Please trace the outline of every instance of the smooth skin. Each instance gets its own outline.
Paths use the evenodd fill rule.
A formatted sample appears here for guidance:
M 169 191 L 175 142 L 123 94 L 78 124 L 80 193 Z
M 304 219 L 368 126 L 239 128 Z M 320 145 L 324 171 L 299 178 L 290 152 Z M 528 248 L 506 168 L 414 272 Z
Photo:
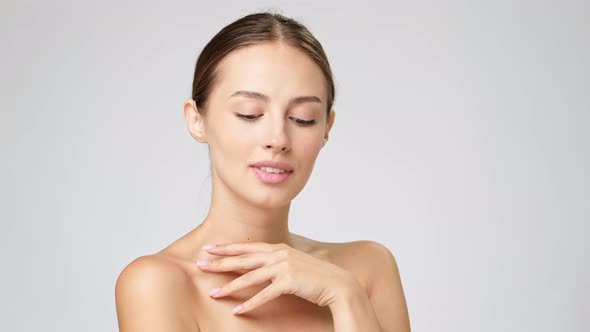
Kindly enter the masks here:
M 212 172 L 212 198 L 208 215 L 199 226 L 157 253 L 137 258 L 124 268 L 117 280 L 115 291 L 119 328 L 121 332 L 142 331 L 283 331 L 410 331 L 408 312 L 396 261 L 388 248 L 374 241 L 359 241 L 344 243 L 329 243 L 312 240 L 289 231 L 288 222 L 290 204 L 307 183 L 320 150 L 326 145 L 336 112 L 332 109 L 330 119 L 326 118 L 326 94 L 325 80 L 320 69 L 308 56 L 296 49 L 281 43 L 264 43 L 236 50 L 227 55 L 220 64 L 220 79 L 212 91 L 206 112 L 199 112 L 193 100 L 184 101 L 184 118 L 191 136 L 199 142 L 207 144 L 210 152 Z M 294 169 L 288 181 L 278 185 L 266 185 L 256 178 L 250 165 L 255 162 L 268 159 L 288 162 Z M 317 96 L 320 102 L 289 103 L 295 96 Z M 252 98 L 252 94 L 229 97 L 239 90 L 256 92 L 264 98 Z M 221 288 L 223 293 L 218 298 L 208 294 L 213 288 Z M 207 244 L 219 244 L 218 249 L 208 250 L 201 248 Z M 240 305 L 246 309 L 243 313 L 233 313 L 232 309 Z M 196 265 L 199 260 L 210 260 L 209 266 Z M 302 125 L 301 121 L 315 120 L 311 126 Z M 238 115 L 253 115 L 250 121 Z

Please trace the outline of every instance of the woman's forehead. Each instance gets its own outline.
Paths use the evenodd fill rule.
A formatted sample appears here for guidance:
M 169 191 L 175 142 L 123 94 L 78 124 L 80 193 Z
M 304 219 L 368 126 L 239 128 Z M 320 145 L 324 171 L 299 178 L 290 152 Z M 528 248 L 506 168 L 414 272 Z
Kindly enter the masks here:
M 292 93 L 308 94 L 313 93 L 317 94 L 325 90 L 325 78 L 319 66 L 304 53 L 292 47 L 275 44 L 264 44 L 250 46 L 235 50 L 228 54 L 220 63 L 218 69 L 218 82 L 225 95 L 234 91 L 243 90 L 264 91 L 269 94 L 281 94 L 282 90 Z

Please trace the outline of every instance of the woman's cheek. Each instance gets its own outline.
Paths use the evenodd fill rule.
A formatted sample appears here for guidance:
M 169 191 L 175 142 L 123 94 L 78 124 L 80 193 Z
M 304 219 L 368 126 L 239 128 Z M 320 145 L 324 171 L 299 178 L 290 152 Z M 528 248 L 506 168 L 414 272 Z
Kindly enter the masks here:
M 245 130 L 234 123 L 228 122 L 224 128 L 216 128 L 216 133 L 220 133 L 216 140 L 220 148 L 225 152 L 228 157 L 232 156 L 240 152 L 244 153 L 244 147 L 249 139 L 249 135 Z
M 297 141 L 297 150 L 299 155 L 303 162 L 314 162 L 318 155 L 321 148 L 321 144 L 324 139 L 319 139 L 315 136 L 312 137 L 310 136 Z

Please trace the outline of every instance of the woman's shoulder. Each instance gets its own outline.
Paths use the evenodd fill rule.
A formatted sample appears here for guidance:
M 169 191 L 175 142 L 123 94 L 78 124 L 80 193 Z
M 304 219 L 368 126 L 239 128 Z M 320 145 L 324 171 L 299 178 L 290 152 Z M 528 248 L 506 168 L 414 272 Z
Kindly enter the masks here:
M 376 241 L 370 240 L 358 240 L 347 242 L 324 242 L 302 237 L 301 241 L 305 241 L 311 250 L 318 257 L 324 259 L 349 271 L 356 277 L 367 293 L 369 294 L 374 280 L 374 267 L 382 264 L 384 260 L 393 255 L 389 249 L 384 245 Z
M 314 252 L 322 252 L 328 259 L 332 259 L 339 262 L 358 265 L 361 263 L 365 262 L 369 265 L 379 260 L 384 255 L 390 255 L 391 251 L 384 245 L 376 241 L 370 240 L 358 240 L 347 242 L 324 242 L 302 237 L 301 238 L 308 242 L 308 247 L 313 249 Z
M 191 270 L 197 270 L 189 262 L 174 256 L 166 254 L 162 252 L 141 256 L 135 259 L 126 266 L 121 272 L 117 280 L 117 286 L 129 284 L 136 288 L 141 288 L 153 292 L 163 292 L 178 297 L 189 298 L 187 295 L 191 296 L 190 292 L 193 281 L 192 277 Z M 176 297 L 175 300 L 183 300 Z
M 152 286 L 154 281 L 162 281 L 166 282 L 170 281 L 176 283 L 180 282 L 186 278 L 186 276 L 180 268 L 163 255 L 158 253 L 138 257 L 125 266 L 121 272 L 117 280 L 118 283 L 131 279 L 140 285 L 144 284 Z
M 188 307 L 192 298 L 188 292 L 190 280 L 184 271 L 164 256 L 157 254 L 152 254 L 138 257 L 125 266 L 117 278 L 115 289 L 117 312 L 120 326 L 133 327 L 133 329 L 152 330 L 156 327 L 151 325 L 149 329 L 143 329 L 141 325 L 148 321 L 155 322 L 157 318 L 163 327 L 173 323 L 179 330 L 192 329 L 194 322 L 190 313 L 180 312 L 174 308 Z M 178 307 L 178 303 L 184 304 Z

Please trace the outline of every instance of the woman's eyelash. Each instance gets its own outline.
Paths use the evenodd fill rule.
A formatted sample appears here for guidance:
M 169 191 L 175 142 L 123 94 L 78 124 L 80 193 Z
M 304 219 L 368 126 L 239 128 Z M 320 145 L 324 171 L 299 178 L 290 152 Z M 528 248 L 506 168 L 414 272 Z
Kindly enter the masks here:
M 309 126 L 314 124 L 315 122 L 315 120 L 304 120 L 291 117 L 290 118 L 294 119 L 297 123 L 303 126 Z M 237 117 L 243 118 L 248 121 L 255 120 L 255 118 L 262 116 L 262 115 L 256 116 L 258 115 L 248 115 L 237 113 L 235 113 Z
M 305 126 L 309 126 L 314 124 L 315 122 L 315 120 L 303 120 L 294 118 L 296 121 L 298 123 Z
M 236 116 L 250 120 L 252 120 L 256 118 L 256 115 L 247 115 L 236 113 L 235 112 Z

